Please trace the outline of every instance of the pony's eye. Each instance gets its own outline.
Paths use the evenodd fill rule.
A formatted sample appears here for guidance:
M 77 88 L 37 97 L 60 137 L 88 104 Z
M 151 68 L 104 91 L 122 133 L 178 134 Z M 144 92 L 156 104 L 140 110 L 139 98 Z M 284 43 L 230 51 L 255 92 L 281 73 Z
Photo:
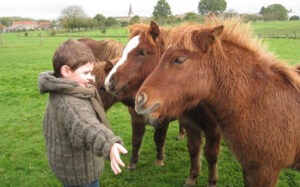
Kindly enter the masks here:
M 145 50 L 140 50 L 139 53 L 139 55 L 144 56 L 145 56 L 149 53 Z
M 186 58 L 187 57 L 180 56 L 176 58 L 173 63 L 176 64 L 181 64 L 185 62 Z

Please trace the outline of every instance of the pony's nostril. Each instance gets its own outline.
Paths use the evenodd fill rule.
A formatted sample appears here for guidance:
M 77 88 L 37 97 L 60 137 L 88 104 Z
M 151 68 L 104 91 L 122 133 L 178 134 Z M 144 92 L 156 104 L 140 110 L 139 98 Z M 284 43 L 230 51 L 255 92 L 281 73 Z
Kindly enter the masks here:
M 157 103 L 151 107 L 150 111 L 152 112 L 156 112 L 161 106 L 161 104 L 159 103 Z
M 147 95 L 144 93 L 140 93 L 142 94 L 139 94 L 136 100 L 136 101 L 138 105 L 142 105 L 146 102 L 147 98 Z

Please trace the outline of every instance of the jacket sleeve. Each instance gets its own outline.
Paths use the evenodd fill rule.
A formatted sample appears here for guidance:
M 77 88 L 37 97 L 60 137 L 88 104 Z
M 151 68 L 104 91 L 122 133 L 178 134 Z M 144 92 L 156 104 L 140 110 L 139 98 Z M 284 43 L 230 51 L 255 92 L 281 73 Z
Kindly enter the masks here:
M 109 159 L 110 151 L 112 144 L 117 143 L 123 144 L 123 143 L 120 137 L 114 135 L 113 132 L 98 120 L 95 112 L 91 106 L 89 101 L 76 100 L 71 102 L 73 103 L 68 103 L 63 112 L 63 120 L 66 132 L 68 132 L 68 134 L 72 147 L 77 148 L 84 148 L 88 150 L 92 150 L 96 155 L 101 156 L 103 155 L 105 158 Z

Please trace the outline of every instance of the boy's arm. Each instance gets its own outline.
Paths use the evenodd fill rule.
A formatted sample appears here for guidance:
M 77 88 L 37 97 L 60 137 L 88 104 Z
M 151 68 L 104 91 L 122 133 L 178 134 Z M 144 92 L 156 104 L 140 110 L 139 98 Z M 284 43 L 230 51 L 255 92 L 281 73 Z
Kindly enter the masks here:
M 84 105 L 87 103 L 81 102 L 77 102 L 76 105 L 70 105 L 66 108 L 64 112 L 64 116 L 63 120 L 67 129 L 69 133 L 70 143 L 75 147 L 84 147 L 89 150 L 91 150 L 96 154 L 100 156 L 104 155 L 103 156 L 108 159 L 110 156 L 110 149 L 114 143 L 118 143 L 123 144 L 123 143 L 120 137 L 114 135 L 112 131 L 103 124 L 97 119 L 94 110 Z

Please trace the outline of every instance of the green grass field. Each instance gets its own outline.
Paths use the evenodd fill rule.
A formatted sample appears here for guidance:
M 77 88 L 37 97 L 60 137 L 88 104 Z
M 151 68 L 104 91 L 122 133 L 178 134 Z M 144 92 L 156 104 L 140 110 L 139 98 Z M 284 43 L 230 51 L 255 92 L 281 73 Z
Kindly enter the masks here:
M 296 34 L 299 39 L 300 37 L 300 22 L 299 20 L 297 21 L 290 21 L 286 22 L 282 21 L 271 21 L 265 22 L 261 21 L 253 22 L 252 25 L 254 26 L 254 30 L 256 34 L 267 35 L 281 35 L 283 36 L 288 35 L 292 35 Z
M 47 32 L 36 31 L 29 33 L 29 37 L 24 37 L 24 33 L 16 33 L 0 34 L 0 61 L 1 65 L 0 72 L 0 161 L 0 187 L 11 187 L 60 186 L 60 184 L 52 174 L 46 160 L 44 141 L 42 131 L 42 120 L 47 102 L 47 95 L 40 95 L 37 86 L 38 73 L 52 69 L 51 62 L 53 53 L 57 46 L 67 39 L 93 35 L 95 39 L 102 39 L 102 35 L 97 31 L 70 33 L 61 36 L 47 37 Z M 124 187 L 144 187 L 163 186 L 168 187 L 181 186 L 189 173 L 189 158 L 186 145 L 186 139 L 182 141 L 175 141 L 178 133 L 178 122 L 173 122 L 170 126 L 168 133 L 165 149 L 166 158 L 164 167 L 154 166 L 155 154 L 155 148 L 153 140 L 153 130 L 152 126 L 147 127 L 141 151 L 140 161 L 136 170 L 131 172 L 124 170 L 119 176 L 114 176 L 107 161 L 104 175 L 100 178 L 101 186 Z M 238 187 L 243 186 L 241 168 L 223 141 L 218 165 L 219 175 L 219 181 L 218 186 Z M 126 107 L 119 103 L 109 110 L 107 115 L 113 130 L 116 134 L 122 137 L 130 154 L 122 156 L 124 162 L 129 163 L 131 148 L 131 130 L 130 119 Z M 270 49 L 275 55 L 291 64 L 298 64 L 300 60 L 300 40 L 284 39 L 267 39 L 263 42 L 268 44 Z M 291 187 L 300 186 L 300 173 L 290 170 L 283 170 L 277 184 L 281 187 Z M 202 173 L 198 180 L 198 186 L 207 186 L 207 162 L 201 157 Z M 125 29 L 116 30 L 108 30 L 107 35 L 114 35 L 118 30 L 119 35 L 126 34 Z M 128 38 L 113 38 L 125 43 Z

